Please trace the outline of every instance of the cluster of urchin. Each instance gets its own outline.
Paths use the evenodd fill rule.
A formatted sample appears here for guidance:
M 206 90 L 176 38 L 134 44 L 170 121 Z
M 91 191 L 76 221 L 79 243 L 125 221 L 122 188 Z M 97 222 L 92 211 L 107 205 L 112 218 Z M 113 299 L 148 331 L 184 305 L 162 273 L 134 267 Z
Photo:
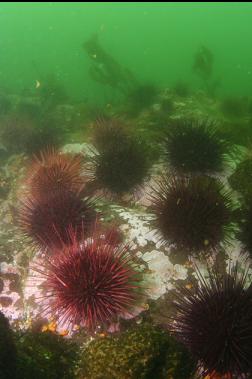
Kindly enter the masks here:
M 242 212 L 234 208 L 231 191 L 227 190 L 220 180 L 216 178 L 216 173 L 222 171 L 231 149 L 231 145 L 222 139 L 213 123 L 179 121 L 168 130 L 164 149 L 170 173 L 160 177 L 156 184 L 151 190 L 152 209 L 155 215 L 155 226 L 163 243 L 177 247 L 178 251 L 185 250 L 191 255 L 198 253 L 202 259 L 207 252 L 214 257 L 218 251 L 229 245 L 238 228 L 237 222 L 240 215 L 241 230 L 238 235 L 246 247 L 250 249 L 251 243 L 251 205 L 247 200 Z M 170 319 L 168 324 L 170 332 L 187 347 L 198 364 L 198 373 L 200 378 L 219 379 L 251 378 L 252 366 L 252 290 L 247 268 L 243 269 L 236 263 L 230 263 L 228 272 L 223 269 L 217 270 L 208 268 L 206 277 L 196 268 L 198 279 L 198 285 L 190 287 L 181 285 L 177 288 L 173 314 Z
M 97 216 L 94 210 L 94 199 L 86 193 L 86 179 L 83 175 L 81 159 L 51 150 L 42 154 L 33 164 L 26 185 L 27 189 L 20 208 L 20 224 L 24 232 L 46 255 L 44 264 L 36 269 L 46 278 L 42 286 L 57 318 L 72 325 L 81 324 L 91 331 L 101 325 L 106 326 L 124 314 L 130 314 L 143 295 L 142 279 L 127 246 L 113 243 L 111 238 L 102 238 L 96 228 Z M 207 175 L 215 174 L 224 168 L 230 145 L 221 138 L 212 123 L 182 123 L 168 132 L 166 143 L 166 154 L 172 174 L 162 176 L 152 191 L 152 208 L 156 216 L 155 225 L 163 242 L 185 250 L 190 253 L 216 252 L 231 240 L 233 233 L 233 206 L 232 197 L 220 180 Z M 197 361 L 201 377 L 233 379 L 248 378 L 252 370 L 252 288 L 248 285 L 249 277 L 247 270 L 239 272 L 237 265 L 231 265 L 228 273 L 209 270 L 207 280 L 198 272 L 199 285 L 190 289 L 180 286 L 177 291 L 177 299 L 174 303 L 175 311 L 169 323 L 170 332 L 187 347 Z M 94 158 L 96 183 L 113 193 L 122 194 L 141 184 L 148 170 L 144 145 L 130 135 L 124 126 L 116 120 L 102 120 L 96 126 L 95 142 L 100 153 Z
M 61 153 L 54 150 L 48 150 L 35 159 L 31 167 L 26 182 L 26 187 L 19 211 L 19 223 L 24 233 L 28 237 L 32 244 L 39 248 L 44 257 L 40 266 L 35 265 L 34 270 L 38 271 L 45 279 L 42 285 L 44 296 L 49 301 L 51 310 L 59 322 L 67 323 L 70 328 L 75 324 L 82 325 L 93 331 L 100 327 L 108 327 L 110 323 L 117 322 L 119 317 L 132 312 L 135 306 L 142 297 L 141 277 L 129 253 L 129 247 L 115 243 L 112 229 L 103 239 L 99 227 L 99 219 L 94 209 L 95 199 L 87 194 L 86 189 L 87 180 L 82 171 L 82 162 L 80 157 Z

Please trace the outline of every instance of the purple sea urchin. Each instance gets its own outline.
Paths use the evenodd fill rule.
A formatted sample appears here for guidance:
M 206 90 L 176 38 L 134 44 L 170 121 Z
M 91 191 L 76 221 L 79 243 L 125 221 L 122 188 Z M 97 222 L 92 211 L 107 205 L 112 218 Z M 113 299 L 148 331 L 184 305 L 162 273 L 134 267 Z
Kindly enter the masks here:
M 199 251 L 217 248 L 221 242 L 227 242 L 229 238 L 232 229 L 230 225 L 231 221 L 232 202 L 230 194 L 224 190 L 222 183 L 215 179 L 204 176 L 187 178 L 189 177 L 163 176 L 158 183 L 157 188 L 153 189 L 152 200 L 152 208 L 156 216 L 155 225 L 160 233 L 160 238 L 169 244 L 173 244 L 178 247 L 191 251 Z
M 201 174 L 218 172 L 222 170 L 224 162 L 230 149 L 230 144 L 222 138 L 216 127 L 215 123 L 208 121 L 179 120 L 173 125 L 171 125 L 168 131 L 165 146 L 165 152 L 168 163 L 176 170 L 183 173 L 201 173 Z
M 128 126 L 124 122 L 118 118 L 114 117 L 109 118 L 105 117 L 101 117 L 96 120 L 93 126 L 92 132 L 93 142 L 96 148 L 100 151 L 105 149 L 106 150 L 112 146 L 116 145 L 120 141 L 122 141 L 128 138 L 129 134 Z
M 199 362 L 200 369 L 202 376 L 209 375 L 210 378 L 217 377 L 233 379 L 242 378 L 248 378 L 252 370 L 252 291 L 251 286 L 246 289 L 246 283 L 248 278 L 246 269 L 241 273 L 238 272 L 238 265 L 231 267 L 228 273 L 221 274 L 209 269 L 209 280 L 205 279 L 198 271 L 199 283 L 199 287 L 195 289 L 189 289 L 184 287 L 180 287 L 177 292 L 177 296 L 174 303 L 176 311 L 173 320 L 170 324 L 170 328 L 174 336 L 187 347 Z
M 142 184 L 148 173 L 151 163 L 146 150 L 147 148 L 146 144 L 141 140 L 132 136 L 123 140 L 119 139 L 116 143 L 112 143 L 107 149 L 102 149 L 94 159 L 95 173 L 94 172 L 95 179 L 99 186 L 100 187 L 113 194 L 120 195 L 131 191 Z

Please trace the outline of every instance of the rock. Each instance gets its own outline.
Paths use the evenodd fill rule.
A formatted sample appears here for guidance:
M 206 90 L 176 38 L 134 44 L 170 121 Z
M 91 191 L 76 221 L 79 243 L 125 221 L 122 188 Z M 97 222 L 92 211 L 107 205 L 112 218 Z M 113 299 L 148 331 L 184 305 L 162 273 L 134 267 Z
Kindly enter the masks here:
M 94 146 L 91 144 L 85 143 L 79 144 L 81 143 L 75 143 L 73 144 L 68 144 L 63 147 L 62 152 L 64 153 L 77 154 L 81 154 L 85 156 L 86 157 L 90 158 L 94 157 L 98 153 Z

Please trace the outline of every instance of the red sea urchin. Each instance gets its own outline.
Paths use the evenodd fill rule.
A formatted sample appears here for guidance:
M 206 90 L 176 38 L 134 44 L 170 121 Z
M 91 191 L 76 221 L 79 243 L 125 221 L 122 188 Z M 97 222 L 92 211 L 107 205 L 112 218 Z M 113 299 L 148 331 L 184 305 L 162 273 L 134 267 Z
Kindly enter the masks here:
M 28 193 L 34 197 L 40 198 L 58 190 L 77 191 L 78 193 L 85 183 L 87 178 L 82 175 L 82 160 L 80 156 L 61 153 L 52 148 L 41 152 L 40 155 L 36 156 L 28 172 L 26 183 Z
M 94 200 L 90 198 L 85 198 L 83 192 L 75 193 L 71 191 L 59 190 L 48 194 L 41 199 L 34 197 L 28 197 L 22 201 L 19 211 L 19 224 L 25 235 L 38 247 L 44 251 L 63 247 L 61 245 L 71 243 L 67 229 L 71 228 L 75 232 L 77 237 L 82 238 L 83 228 L 86 233 L 89 230 L 96 218 L 96 213 L 93 208 L 94 204 Z
M 239 273 L 237 265 L 229 268 L 229 272 L 222 274 L 209 270 L 209 280 L 205 279 L 198 271 L 199 287 L 195 289 L 190 289 L 183 287 L 178 288 L 175 304 L 176 311 L 169 326 L 175 337 L 187 347 L 198 361 L 200 371 L 203 378 L 206 374 L 210 378 L 227 378 L 231 379 L 244 378 L 249 378 L 252 371 L 252 290 L 251 285 L 247 289 L 246 284 L 248 278 L 247 269 Z
M 71 246 L 66 246 L 55 256 L 47 259 L 44 269 L 38 268 L 34 269 L 44 275 L 46 279 L 42 285 L 46 298 L 49 299 L 49 308 L 59 321 L 71 325 L 83 325 L 88 329 L 93 331 L 99 326 L 107 327 L 109 323 L 119 320 L 117 319 L 125 313 L 130 314 L 141 299 L 142 295 L 141 274 L 136 268 L 125 245 L 115 246 L 107 241 L 93 235 L 81 244 L 73 236 Z

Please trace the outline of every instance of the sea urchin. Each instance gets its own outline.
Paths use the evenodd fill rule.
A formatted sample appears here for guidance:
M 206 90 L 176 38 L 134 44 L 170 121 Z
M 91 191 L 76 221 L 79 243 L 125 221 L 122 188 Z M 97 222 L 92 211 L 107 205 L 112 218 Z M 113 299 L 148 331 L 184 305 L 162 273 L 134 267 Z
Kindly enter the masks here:
M 180 172 L 187 173 L 213 173 L 221 171 L 223 168 L 223 164 L 230 149 L 230 144 L 222 138 L 214 123 L 209 121 L 195 121 L 179 120 L 173 125 L 171 125 L 168 131 L 165 146 L 165 152 L 167 160 L 171 167 Z
M 42 286 L 50 303 L 50 308 L 53 313 L 61 321 L 70 325 L 81 324 L 90 330 L 94 330 L 99 326 L 107 326 L 110 322 L 117 321 L 118 317 L 125 313 L 129 314 L 141 298 L 142 294 L 141 285 L 141 273 L 136 268 L 128 252 L 128 247 L 123 245 L 116 247 L 105 240 L 98 237 L 93 236 L 80 244 L 72 234 L 72 242 L 71 246 L 65 246 L 59 254 L 47 259 L 46 270 L 35 269 L 45 275 L 46 279 Z
M 155 225 L 161 236 L 160 238 L 169 244 L 173 244 L 177 247 L 191 251 L 199 251 L 211 249 L 215 249 L 222 242 L 228 242 L 232 228 L 231 227 L 232 204 L 230 194 L 224 189 L 222 183 L 213 178 L 203 176 L 187 178 L 189 177 L 163 176 L 159 182 L 157 188 L 153 188 L 153 192 L 151 198 L 153 203 L 152 208 L 156 216 Z
M 19 224 L 25 236 L 29 238 L 35 245 L 44 251 L 50 249 L 61 248 L 63 244 L 67 244 L 71 242 L 67 230 L 70 228 L 75 231 L 77 236 L 81 239 L 83 230 L 89 230 L 96 218 L 96 214 L 94 210 L 94 200 L 90 198 L 85 198 L 83 192 L 75 193 L 71 191 L 59 190 L 48 194 L 39 199 L 30 196 L 24 199 L 21 204 L 19 210 Z
M 75 191 L 79 192 L 85 183 L 86 178 L 82 174 L 82 160 L 80 156 L 61 153 L 52 148 L 44 151 L 41 151 L 39 155 L 35 157 L 28 172 L 26 183 L 28 193 L 34 197 L 39 198 L 48 196 L 51 192 L 55 192 L 58 190 Z
M 98 155 L 94 159 L 95 172 L 94 175 L 99 186 L 109 192 L 118 195 L 126 193 L 133 190 L 142 184 L 147 174 L 150 167 L 150 161 L 147 150 L 147 147 L 144 141 L 136 137 L 130 136 L 124 139 L 118 139 L 118 141 L 110 141 L 112 142 L 108 148 L 100 150 Z
M 221 274 L 209 269 L 209 279 L 204 278 L 198 271 L 199 285 L 197 289 L 188 289 L 184 287 L 180 287 L 177 292 L 177 296 L 174 303 L 176 310 L 174 318 L 170 325 L 171 331 L 180 342 L 184 343 L 194 356 L 199 362 L 199 367 L 203 377 L 208 374 L 210 378 L 227 378 L 231 379 L 244 378 L 248 378 L 252 370 L 252 290 L 251 286 L 246 288 L 247 277 L 247 269 L 240 273 L 238 271 L 238 266 L 235 265 L 229 268 L 229 272 Z
M 109 118 L 105 117 L 101 117 L 96 120 L 93 126 L 92 135 L 93 143 L 96 148 L 100 151 L 102 150 L 106 150 L 112 146 L 116 145 L 120 141 L 125 140 L 125 138 L 128 138 L 129 134 L 128 126 L 122 121 L 118 118 L 114 117 Z

